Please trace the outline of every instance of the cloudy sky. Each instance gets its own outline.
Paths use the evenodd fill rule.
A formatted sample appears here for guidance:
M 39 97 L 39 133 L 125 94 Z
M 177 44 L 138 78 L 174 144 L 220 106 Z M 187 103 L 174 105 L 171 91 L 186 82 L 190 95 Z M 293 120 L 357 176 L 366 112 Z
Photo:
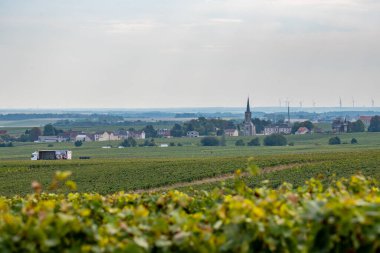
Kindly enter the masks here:
M 0 0 L 0 108 L 31 108 L 94 107 L 119 108 L 233 106 L 243 106 L 248 95 L 252 98 L 254 106 L 276 106 L 288 99 L 293 105 L 313 106 L 338 106 L 340 96 L 344 106 L 351 106 L 353 98 L 357 106 L 371 106 L 371 98 L 380 105 L 380 1 L 375 0 L 40 0 Z

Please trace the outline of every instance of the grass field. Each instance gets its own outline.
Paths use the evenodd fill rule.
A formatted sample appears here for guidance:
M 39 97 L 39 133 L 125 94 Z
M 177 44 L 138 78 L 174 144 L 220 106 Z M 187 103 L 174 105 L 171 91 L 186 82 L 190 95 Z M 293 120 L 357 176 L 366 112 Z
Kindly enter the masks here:
M 54 143 L 52 148 L 45 143 L 15 143 L 15 147 L 7 148 L 0 148 L 0 160 L 26 160 L 30 159 L 31 153 L 37 150 L 50 149 L 72 149 L 74 160 L 81 156 L 89 156 L 92 158 L 183 158 L 208 157 L 222 156 L 223 157 L 267 155 L 270 154 L 287 154 L 298 153 L 321 152 L 340 152 L 365 149 L 380 149 L 380 133 L 354 133 L 339 135 L 343 142 L 350 143 L 352 138 L 356 138 L 359 143 L 355 145 L 349 144 L 333 145 L 328 145 L 328 139 L 333 135 L 320 134 L 297 136 L 295 135 L 287 136 L 288 142 L 294 142 L 294 146 L 272 147 L 267 147 L 263 146 L 257 147 L 247 147 L 249 146 L 238 147 L 234 145 L 236 140 L 242 139 L 246 142 L 253 138 L 247 137 L 231 137 L 227 138 L 227 146 L 205 147 L 199 145 L 200 138 L 173 138 L 169 139 L 159 138 L 155 140 L 157 144 L 174 142 L 183 144 L 183 146 L 167 147 L 168 148 L 156 147 L 139 147 L 118 149 L 120 141 L 104 142 L 91 142 L 85 143 L 82 147 L 76 148 L 73 143 Z M 115 148 L 107 149 L 103 149 L 102 146 L 111 145 Z M 261 142 L 264 137 L 260 136 Z

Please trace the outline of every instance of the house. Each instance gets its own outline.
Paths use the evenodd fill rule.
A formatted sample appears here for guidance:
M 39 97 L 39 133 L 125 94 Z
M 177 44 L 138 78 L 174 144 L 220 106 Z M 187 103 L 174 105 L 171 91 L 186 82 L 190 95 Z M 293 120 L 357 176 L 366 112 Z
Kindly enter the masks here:
M 348 123 L 346 119 L 345 118 L 343 122 L 343 120 L 339 118 L 340 119 L 335 119 L 332 124 L 332 127 L 333 133 L 347 133 L 348 131 Z
M 276 125 L 268 126 L 264 128 L 264 135 L 279 134 L 291 134 L 291 132 L 292 128 L 286 124 L 279 124 L 281 125 Z
M 157 132 L 158 136 L 164 137 L 167 138 L 171 137 L 170 130 L 168 129 L 159 129 Z
M 146 136 L 144 131 L 128 131 L 128 137 L 131 137 L 135 139 L 145 139 Z
M 80 134 L 75 137 L 75 141 L 90 142 L 92 141 L 91 137 L 85 134 Z
M 297 135 L 302 135 L 310 133 L 309 129 L 305 127 L 299 127 L 297 131 L 294 133 Z
M 225 129 L 224 131 L 224 135 L 227 136 L 239 136 L 239 133 L 237 129 Z
M 7 130 L 0 130 L 0 135 L 4 135 L 7 134 Z
M 128 138 L 129 137 L 128 134 L 129 136 L 129 131 L 126 130 L 121 128 L 122 129 L 119 129 L 113 133 L 114 135 L 118 136 L 120 140 L 123 140 Z
M 367 126 L 371 125 L 370 124 L 370 122 L 372 118 L 372 116 L 360 116 L 359 119 L 360 120 Z
M 95 141 L 113 141 L 120 140 L 119 136 L 114 134 L 113 132 L 109 132 L 105 131 L 106 132 L 101 132 L 95 133 L 94 138 Z
M 195 131 L 188 131 L 187 133 L 187 137 L 199 137 L 199 132 Z
M 66 131 L 61 135 L 68 140 L 75 140 L 76 136 L 80 134 L 83 134 L 83 132 L 79 131 L 67 130 L 69 131 Z
M 67 138 L 66 138 L 62 136 L 39 136 L 37 142 L 44 142 L 49 143 L 58 142 L 62 142 L 67 141 Z

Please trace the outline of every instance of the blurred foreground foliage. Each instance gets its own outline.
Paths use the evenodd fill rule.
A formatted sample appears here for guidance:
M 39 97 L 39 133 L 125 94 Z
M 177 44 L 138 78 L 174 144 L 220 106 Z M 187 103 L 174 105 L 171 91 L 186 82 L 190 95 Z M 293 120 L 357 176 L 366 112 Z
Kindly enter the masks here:
M 236 170 L 234 188 L 217 188 L 212 191 L 197 191 L 190 195 L 175 190 L 164 193 L 153 193 L 133 194 L 121 192 L 108 195 L 59 191 L 63 187 L 72 190 L 77 189 L 75 183 L 69 180 L 70 172 L 57 172 L 47 193 L 38 182 L 31 183 L 35 193 L 26 196 L 0 197 L 0 252 L 208 252 L 380 252 L 380 184 L 374 180 L 358 175 L 333 181 L 326 187 L 318 179 L 311 179 L 302 186 L 296 188 L 286 182 L 276 189 L 267 188 L 268 182 L 262 182 L 262 186 L 257 188 L 249 188 L 241 178 L 243 173 L 249 173 L 254 176 L 261 172 L 253 160 L 249 160 L 247 170 Z

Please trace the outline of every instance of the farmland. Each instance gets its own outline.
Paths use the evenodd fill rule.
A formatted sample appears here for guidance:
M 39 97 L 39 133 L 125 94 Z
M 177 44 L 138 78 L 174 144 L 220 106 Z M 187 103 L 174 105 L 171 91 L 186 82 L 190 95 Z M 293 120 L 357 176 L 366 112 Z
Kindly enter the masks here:
M 230 137 L 226 139 L 226 146 L 210 147 L 199 146 L 199 138 L 186 138 L 156 139 L 156 144 L 172 142 L 184 145 L 164 148 L 158 147 L 115 148 L 105 149 L 100 147 L 110 144 L 117 147 L 120 142 L 89 142 L 78 148 L 71 143 L 54 143 L 54 147 L 50 147 L 45 143 L 15 143 L 15 147 L 0 148 L 0 195 L 26 194 L 31 192 L 30 183 L 34 180 L 39 180 L 45 187 L 56 170 L 69 170 L 73 172 L 73 178 L 78 184 L 78 191 L 83 192 L 97 192 L 105 194 L 122 190 L 127 191 L 133 191 L 141 189 L 153 189 L 159 187 L 209 178 L 218 177 L 231 173 L 237 169 L 244 167 L 249 157 L 254 157 L 260 167 L 272 169 L 276 166 L 291 165 L 287 170 L 275 170 L 253 178 L 246 178 L 247 185 L 256 186 L 263 180 L 269 179 L 272 187 L 276 187 L 286 180 L 293 184 L 298 185 L 313 176 L 322 175 L 326 178 L 335 174 L 339 177 L 351 175 L 360 170 L 365 175 L 379 178 L 380 151 L 380 135 L 376 133 L 357 133 L 340 135 L 343 142 L 349 143 L 351 138 L 355 138 L 360 142 L 354 145 L 350 144 L 332 145 L 327 144 L 329 135 L 288 136 L 289 142 L 294 142 L 294 146 L 274 147 L 240 147 L 233 145 L 237 139 L 243 139 L 246 143 L 250 137 Z M 32 152 L 39 149 L 72 149 L 74 154 L 74 159 L 70 161 L 30 161 L 29 157 Z M 218 182 L 196 185 L 193 188 L 210 189 L 221 184 Z M 91 160 L 79 160 L 78 156 L 90 156 Z M 227 186 L 231 182 L 227 180 Z
M 277 147 L 250 147 L 246 146 L 238 147 L 233 144 L 239 139 L 243 139 L 246 143 L 253 138 L 247 137 L 230 137 L 226 138 L 226 146 L 212 147 L 205 147 L 199 146 L 199 138 L 170 138 L 172 139 L 159 138 L 155 139 L 156 144 L 167 143 L 180 143 L 184 146 L 163 148 L 159 147 L 142 147 L 118 149 L 120 141 L 102 142 L 91 142 L 85 143 L 82 147 L 76 148 L 73 143 L 54 143 L 52 148 L 45 143 L 16 143 L 14 148 L 0 148 L 0 160 L 28 160 L 32 152 L 41 149 L 68 149 L 73 150 L 74 160 L 80 156 L 90 156 L 93 158 L 123 158 L 185 158 L 208 157 L 217 157 L 251 156 L 262 155 L 283 154 L 325 152 L 341 152 L 359 150 L 376 149 L 380 148 L 380 133 L 354 133 L 339 135 L 343 142 L 349 143 L 353 137 L 359 141 L 357 145 L 345 144 L 334 146 L 328 145 L 328 139 L 333 135 L 319 134 L 296 136 L 297 135 L 288 136 L 288 142 L 293 142 L 295 146 Z M 101 147 L 106 145 L 111 145 L 115 148 L 109 149 L 102 149 Z M 263 136 L 260 137 L 262 143 Z
M 248 156 L 224 157 L 187 158 L 144 158 L 122 159 L 105 159 L 58 161 L 1 161 L 0 166 L 0 195 L 7 195 L 31 193 L 30 182 L 36 179 L 46 187 L 56 170 L 69 170 L 73 172 L 73 179 L 78 185 L 78 190 L 82 192 L 89 192 L 110 193 L 122 190 L 129 191 L 153 188 L 182 182 L 186 182 L 228 174 L 240 168 L 244 168 L 247 162 Z M 284 181 L 288 181 L 296 185 L 311 177 L 321 175 L 327 177 L 335 174 L 339 176 L 349 176 L 359 171 L 366 175 L 380 179 L 379 167 L 380 163 L 380 150 L 363 150 L 359 151 L 324 153 L 288 154 L 266 155 L 255 155 L 255 161 L 260 167 L 269 169 L 276 166 L 291 165 L 289 169 L 271 172 L 261 175 L 253 180 L 247 179 L 250 185 L 255 186 L 262 180 L 270 179 L 274 188 Z

